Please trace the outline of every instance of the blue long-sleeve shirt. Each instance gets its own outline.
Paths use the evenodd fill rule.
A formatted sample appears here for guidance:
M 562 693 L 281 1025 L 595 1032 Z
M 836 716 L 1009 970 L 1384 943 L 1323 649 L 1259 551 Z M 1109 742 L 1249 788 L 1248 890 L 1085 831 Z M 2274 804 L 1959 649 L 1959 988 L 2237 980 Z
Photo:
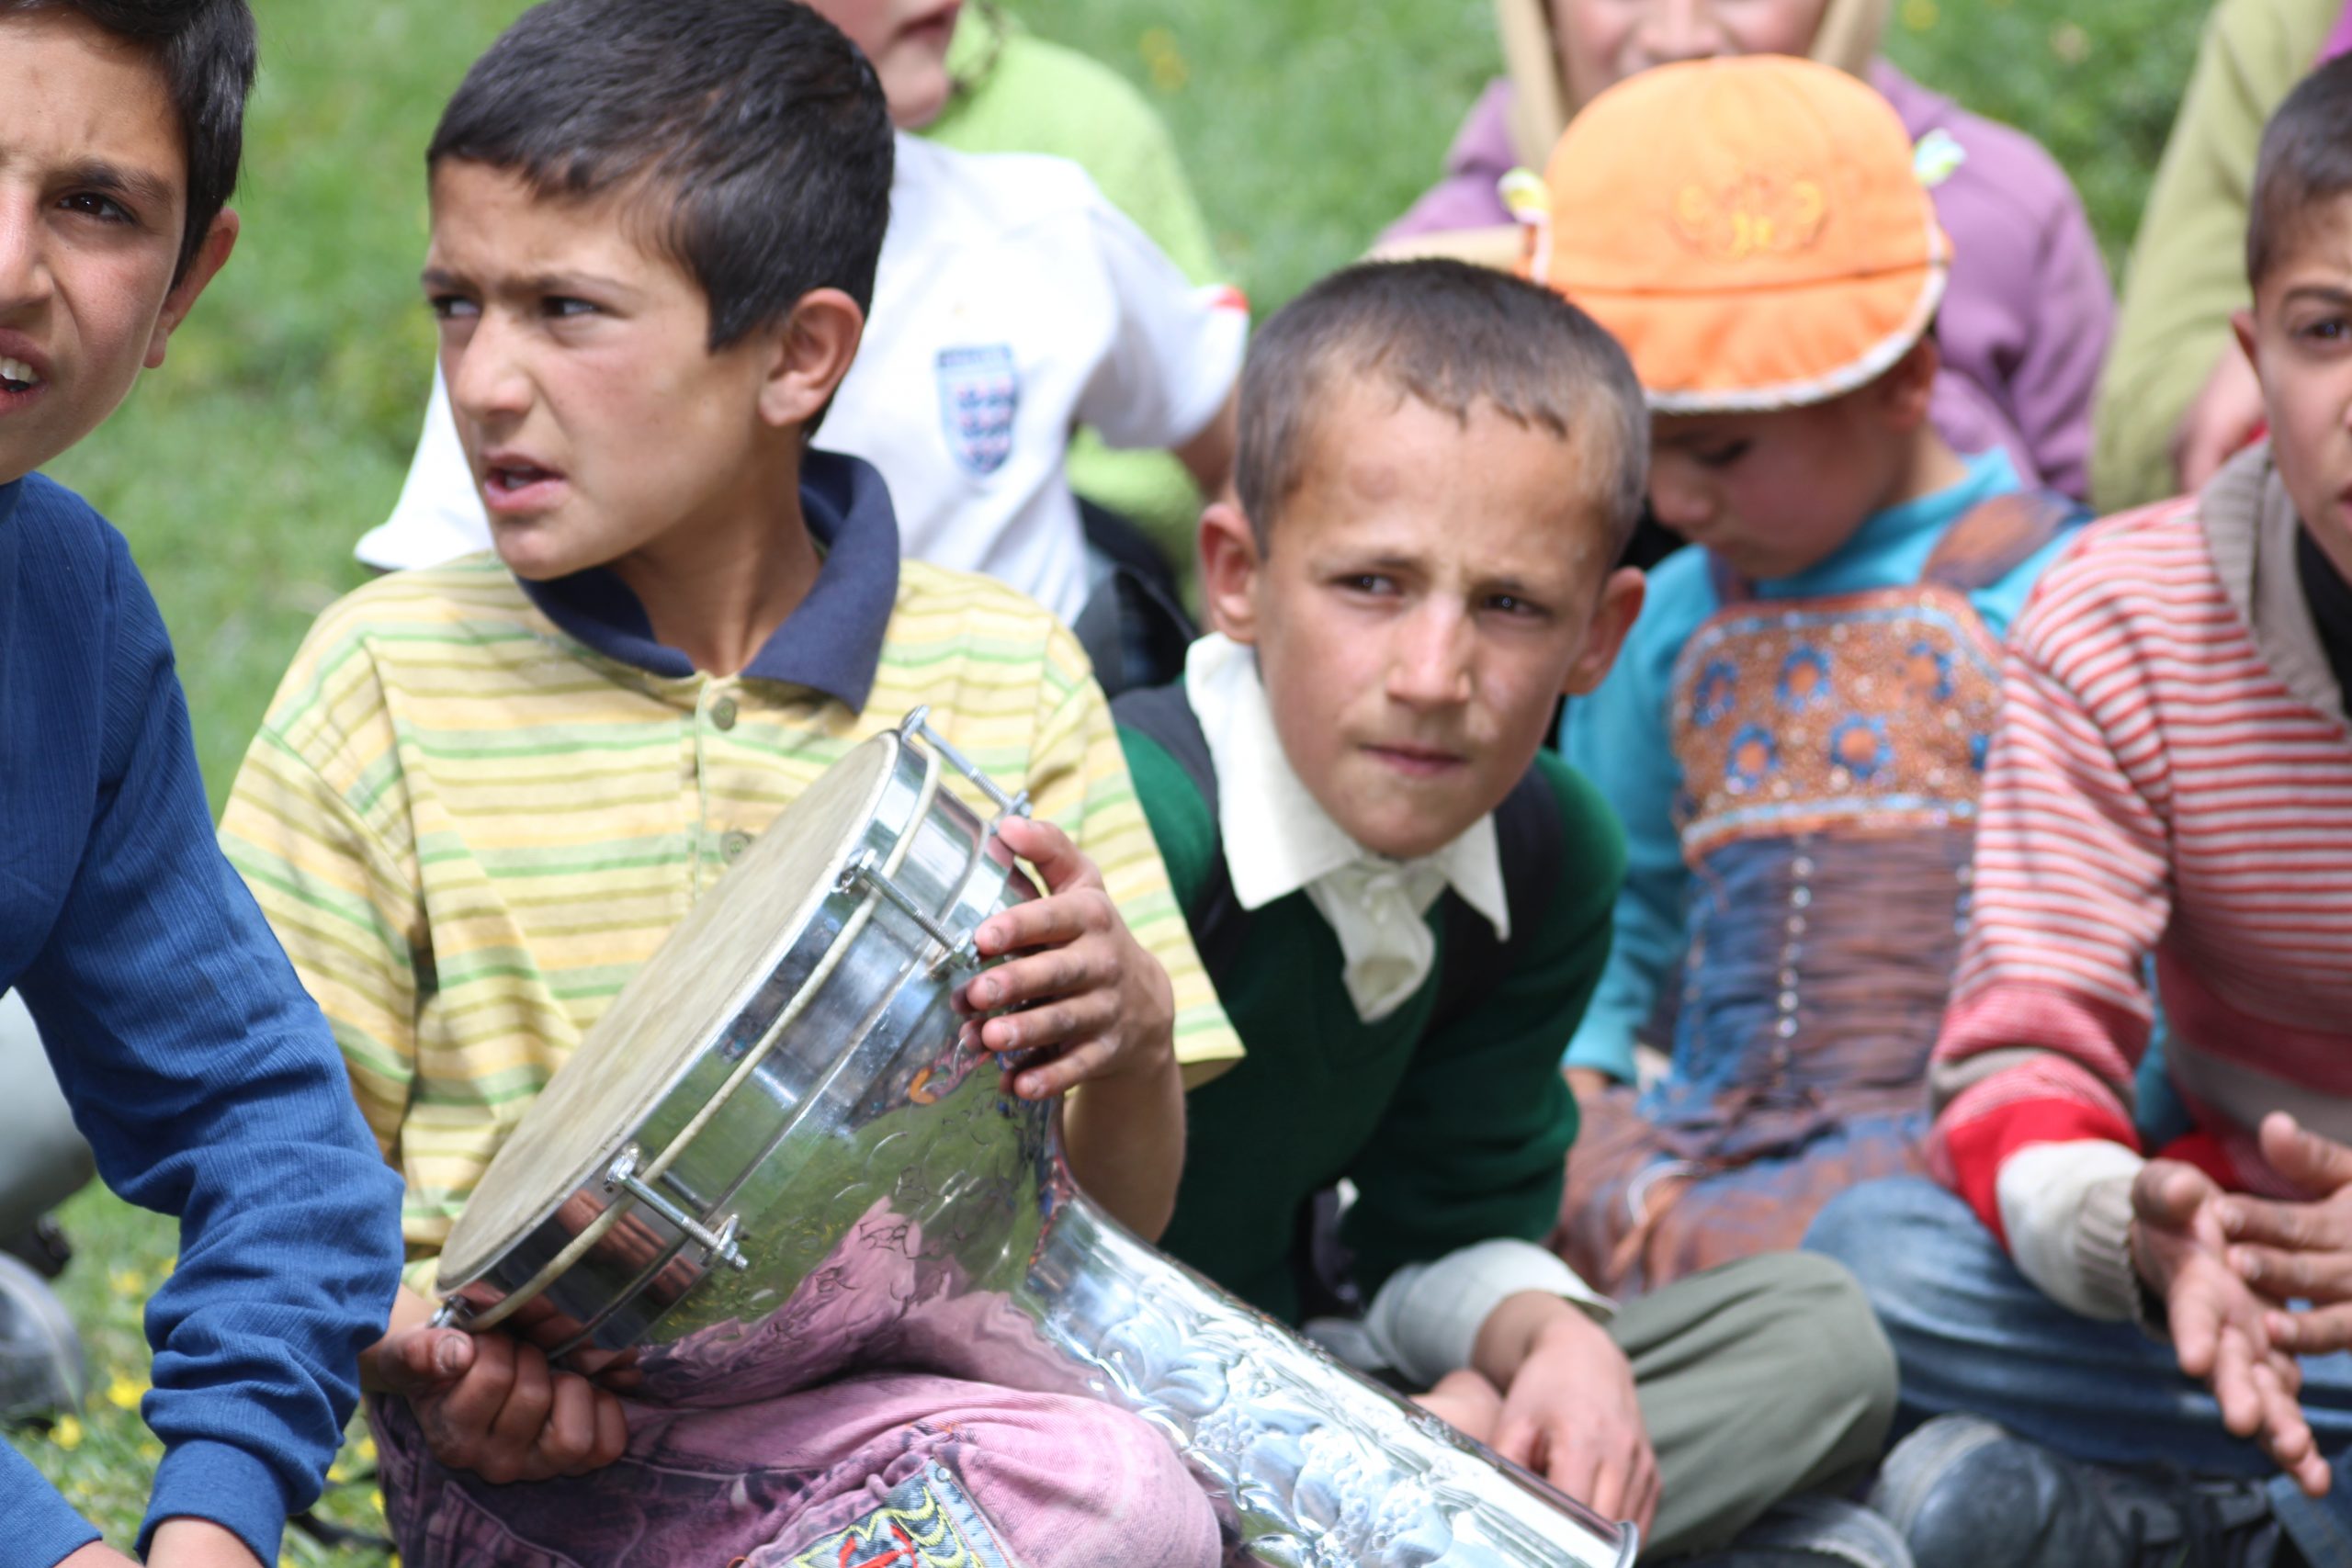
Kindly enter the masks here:
M 1686 946 L 1685 892 L 1689 874 L 1672 810 L 1683 783 L 1671 741 L 1672 672 L 1684 645 L 1719 607 L 1706 551 L 1686 547 L 1651 572 L 1645 604 L 1611 673 L 1590 696 L 1569 704 L 1562 747 L 1570 762 L 1598 786 L 1625 825 L 1628 872 L 1615 908 L 1613 946 L 1600 985 L 1565 1055 L 1566 1066 L 1600 1068 L 1624 1082 L 1634 1079 L 1635 1034 L 1653 1016 L 1661 987 Z M 1804 572 L 1752 585 L 1759 601 L 1815 598 L 1916 583 L 1946 529 L 1974 506 L 2020 487 L 2010 460 L 1997 449 L 1968 459 L 1965 478 L 1941 491 L 1874 513 L 1830 557 Z M 1992 584 L 1967 596 L 1993 636 L 2002 637 L 2042 570 L 2068 541 L 2062 536 Z
M 141 1413 L 164 1447 L 141 1545 L 165 1517 L 200 1516 L 233 1530 L 265 1563 L 276 1562 L 285 1517 L 315 1498 L 356 1398 L 356 1353 L 383 1330 L 398 1280 L 400 1179 L 383 1164 L 357 1112 L 336 1045 L 243 886 L 217 849 L 164 626 L 120 536 L 71 492 L 36 475 L 0 488 L 0 981 L 23 992 L 104 1179 L 126 1200 L 181 1220 L 181 1257 L 146 1306 L 154 1369 Z M 44 1568 L 97 1536 L 13 1448 L 0 1448 L 0 1558 Z

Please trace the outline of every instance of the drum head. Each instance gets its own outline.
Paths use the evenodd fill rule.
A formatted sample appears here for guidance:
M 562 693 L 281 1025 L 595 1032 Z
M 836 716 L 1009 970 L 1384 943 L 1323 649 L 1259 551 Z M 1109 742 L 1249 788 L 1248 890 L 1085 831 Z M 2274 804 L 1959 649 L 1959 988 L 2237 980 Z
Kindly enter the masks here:
M 787 807 L 668 936 L 557 1071 L 479 1181 L 446 1243 L 438 1274 L 443 1290 L 457 1288 L 481 1275 L 615 1155 L 627 1135 L 722 1034 L 801 936 L 865 834 L 898 758 L 899 738 L 885 732 L 852 750 Z

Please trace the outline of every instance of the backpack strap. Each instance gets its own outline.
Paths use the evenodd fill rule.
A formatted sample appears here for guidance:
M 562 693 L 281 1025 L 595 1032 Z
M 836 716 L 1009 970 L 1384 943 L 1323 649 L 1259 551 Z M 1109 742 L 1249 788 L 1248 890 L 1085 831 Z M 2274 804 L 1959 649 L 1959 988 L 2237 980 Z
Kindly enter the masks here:
M 1111 704 L 1115 724 L 1155 742 L 1176 762 L 1201 798 L 1214 827 L 1218 822 L 1220 799 L 1214 761 L 1204 734 L 1181 681 L 1122 693 Z M 1224 854 L 1220 830 L 1206 878 L 1184 911 L 1195 950 L 1213 986 L 1221 992 L 1238 954 L 1246 923 Z
M 1431 1030 L 1443 1030 L 1483 1005 L 1509 976 L 1540 920 L 1563 873 L 1564 836 L 1558 797 L 1539 758 L 1530 767 L 1493 815 L 1512 932 L 1509 941 L 1498 941 L 1491 923 L 1449 886 L 1445 895 L 1444 940 L 1437 1001 L 1431 1019 Z
M 2089 519 L 2088 508 L 2049 490 L 2018 491 L 1990 498 L 1971 508 L 1947 528 L 1922 570 L 1921 581 L 1965 593 L 1985 589 L 1999 581 L 2065 531 Z

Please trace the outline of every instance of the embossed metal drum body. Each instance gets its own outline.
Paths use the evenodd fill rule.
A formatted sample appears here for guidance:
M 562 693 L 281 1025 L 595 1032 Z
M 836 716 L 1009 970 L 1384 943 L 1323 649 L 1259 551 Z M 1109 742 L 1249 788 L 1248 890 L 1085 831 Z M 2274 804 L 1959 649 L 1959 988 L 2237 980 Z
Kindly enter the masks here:
M 652 1401 L 718 1405 L 775 1396 L 857 1368 L 914 1367 L 1017 1388 L 1092 1395 L 1131 1410 L 1166 1433 L 1200 1475 L 1237 1544 L 1269 1565 L 1623 1568 L 1634 1555 L 1631 1529 L 1611 1525 L 1143 1245 L 1076 1190 L 1061 1158 L 1055 1111 L 1009 1096 L 956 996 L 978 965 L 967 934 L 991 913 L 1035 894 L 987 823 L 944 787 L 945 767 L 962 768 L 1005 808 L 1019 810 L 918 723 L 854 750 L 786 811 L 679 927 L 550 1083 L 478 1186 L 442 1257 L 444 1318 L 482 1328 L 528 1305 L 535 1337 L 568 1339 L 564 1352 L 632 1354 Z

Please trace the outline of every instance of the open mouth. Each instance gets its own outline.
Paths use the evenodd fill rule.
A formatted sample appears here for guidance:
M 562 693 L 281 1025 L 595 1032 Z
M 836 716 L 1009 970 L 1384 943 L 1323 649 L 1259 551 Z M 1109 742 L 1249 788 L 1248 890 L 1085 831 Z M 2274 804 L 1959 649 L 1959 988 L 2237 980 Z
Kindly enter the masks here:
M 549 499 L 564 475 L 526 461 L 503 460 L 491 463 L 485 469 L 484 498 L 493 506 L 526 505 L 534 502 Z
M 21 361 L 6 357 L 0 357 L 0 392 L 17 394 L 28 392 L 43 384 L 40 375 L 30 366 Z

